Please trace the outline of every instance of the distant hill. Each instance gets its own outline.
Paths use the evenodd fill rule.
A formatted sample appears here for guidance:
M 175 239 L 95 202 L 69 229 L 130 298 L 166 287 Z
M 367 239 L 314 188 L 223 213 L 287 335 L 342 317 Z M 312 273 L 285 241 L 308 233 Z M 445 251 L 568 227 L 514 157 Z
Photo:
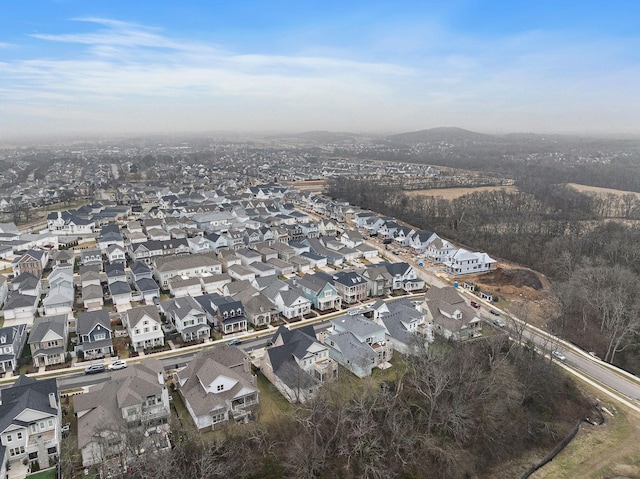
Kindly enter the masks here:
M 367 137 L 363 135 L 354 133 L 344 132 L 316 131 L 308 131 L 304 132 L 282 135 L 277 135 L 271 136 L 268 138 L 296 139 L 321 143 L 339 143 Z
M 458 143 L 469 142 L 481 142 L 502 143 L 505 141 L 503 138 L 491 135 L 479 133 L 455 127 L 440 127 L 398 134 L 387 137 L 388 140 L 398 143 L 419 143 L 442 142 Z

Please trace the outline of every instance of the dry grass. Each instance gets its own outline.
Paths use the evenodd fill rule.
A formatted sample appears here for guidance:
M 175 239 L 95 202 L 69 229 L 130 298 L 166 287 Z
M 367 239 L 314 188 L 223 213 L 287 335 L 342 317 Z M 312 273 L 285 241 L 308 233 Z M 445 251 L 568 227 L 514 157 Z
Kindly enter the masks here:
M 407 191 L 404 193 L 410 196 L 429 196 L 440 197 L 446 200 L 451 200 L 469 194 L 477 192 L 498 191 L 515 192 L 519 190 L 514 186 L 484 186 L 482 187 L 460 188 L 461 187 L 453 188 L 431 189 Z
M 622 190 L 606 188 L 595 187 L 572 183 L 568 183 L 567 186 L 571 187 L 583 193 L 593 193 L 604 196 L 610 194 L 619 195 L 632 194 L 639 198 L 640 198 L 640 193 Z
M 617 409 L 610 403 L 607 408 L 615 412 L 613 417 L 605 415 L 606 423 L 602 426 L 590 426 L 584 423 L 575 439 L 550 463 L 532 475 L 532 479 L 566 479 L 573 478 L 596 479 L 603 479 L 619 476 L 638 478 L 640 474 L 640 423 L 639 418 L 630 413 Z

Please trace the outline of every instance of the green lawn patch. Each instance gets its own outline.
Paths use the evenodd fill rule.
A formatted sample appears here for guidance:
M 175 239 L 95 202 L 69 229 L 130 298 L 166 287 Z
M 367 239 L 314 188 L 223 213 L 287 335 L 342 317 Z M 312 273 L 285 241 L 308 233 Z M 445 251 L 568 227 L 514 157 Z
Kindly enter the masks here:
M 25 476 L 29 479 L 57 479 L 56 468 L 51 468 L 53 469 L 49 469 Z

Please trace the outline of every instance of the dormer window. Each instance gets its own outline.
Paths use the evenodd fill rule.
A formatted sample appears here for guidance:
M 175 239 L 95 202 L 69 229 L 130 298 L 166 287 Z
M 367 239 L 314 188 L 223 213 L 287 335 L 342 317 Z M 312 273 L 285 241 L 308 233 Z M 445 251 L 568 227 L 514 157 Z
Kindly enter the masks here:
M 224 390 L 224 384 L 221 384 L 217 385 L 217 392 L 220 392 Z

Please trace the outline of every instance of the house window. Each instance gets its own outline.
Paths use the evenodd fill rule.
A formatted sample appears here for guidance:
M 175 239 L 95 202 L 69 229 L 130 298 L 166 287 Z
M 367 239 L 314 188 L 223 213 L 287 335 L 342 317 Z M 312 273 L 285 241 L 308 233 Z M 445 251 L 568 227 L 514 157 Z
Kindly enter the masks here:
M 134 333 L 137 335 L 138 334 L 140 334 L 140 330 L 139 329 L 135 329 Z
M 217 391 L 219 392 L 224 390 L 224 386 L 223 384 L 219 384 L 217 387 Z
M 10 449 L 10 455 L 13 456 L 20 455 L 25 453 L 25 449 L 24 446 L 18 446 L 20 447 Z M 36 456 L 37 458 L 37 454 L 36 452 Z
M 12 442 L 13 438 L 12 440 L 12 435 L 10 434 L 9 433 L 6 437 L 7 442 Z
M 103 340 L 106 339 L 106 333 L 99 333 L 94 336 L 94 340 L 97 341 Z
M 53 420 L 51 419 L 48 420 L 48 425 L 49 427 L 53 427 Z
M 222 422 L 225 420 L 225 415 L 224 413 L 220 413 L 218 414 L 213 414 L 212 417 L 212 423 L 214 424 Z
M 20 440 L 24 437 L 23 436 L 22 432 L 18 432 L 17 435 L 17 439 Z

